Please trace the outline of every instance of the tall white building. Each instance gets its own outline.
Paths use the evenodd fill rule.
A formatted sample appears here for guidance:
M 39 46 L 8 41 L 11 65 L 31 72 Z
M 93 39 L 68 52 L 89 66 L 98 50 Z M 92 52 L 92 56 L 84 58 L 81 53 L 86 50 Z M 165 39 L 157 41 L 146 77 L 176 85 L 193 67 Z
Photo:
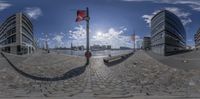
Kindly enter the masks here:
M 0 27 L 0 48 L 2 51 L 14 54 L 20 55 L 33 53 L 35 49 L 35 44 L 33 32 L 33 26 L 31 22 L 27 16 L 25 14 L 21 13 L 17 13 L 7 18 Z

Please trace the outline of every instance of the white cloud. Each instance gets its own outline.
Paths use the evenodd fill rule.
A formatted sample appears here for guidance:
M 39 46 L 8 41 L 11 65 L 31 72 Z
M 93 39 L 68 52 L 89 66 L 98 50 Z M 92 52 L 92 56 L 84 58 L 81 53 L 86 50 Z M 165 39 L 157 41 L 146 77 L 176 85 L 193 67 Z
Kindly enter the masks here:
M 52 39 L 55 40 L 58 42 L 62 42 L 63 36 L 61 35 L 57 35 Z
M 125 34 L 126 30 L 127 32 L 127 28 L 125 27 L 120 27 L 119 29 L 111 28 L 109 28 L 106 32 L 98 31 L 92 31 L 89 33 L 94 33 L 90 38 L 90 45 L 98 44 L 99 45 L 110 45 L 114 48 L 119 48 L 120 46 L 124 46 L 133 47 L 133 42 L 131 41 L 131 37 L 126 35 Z M 73 41 L 73 45 L 85 45 L 86 43 L 86 33 L 84 28 L 82 27 L 84 26 L 79 25 L 79 26 L 74 29 L 75 30 L 70 30 L 69 33 L 70 33 L 70 37 Z M 139 36 L 136 36 L 136 41 L 137 41 L 141 40 Z
M 182 4 L 189 5 L 189 8 L 190 6 L 193 10 L 200 11 L 200 1 L 198 0 L 179 0 L 174 3 L 175 4 Z
M 81 39 L 79 40 L 87 38 L 86 37 L 86 31 L 82 25 L 78 25 L 80 26 L 74 28 L 74 29 L 69 31 L 70 35 L 70 38 L 73 39 Z
M 47 41 L 48 45 L 50 48 L 59 47 L 66 47 L 66 44 L 69 43 L 65 41 L 67 40 L 63 39 L 66 37 L 66 34 L 62 32 L 58 33 L 41 33 L 42 35 L 38 38 L 38 42 L 40 46 L 40 47 L 44 46 L 46 41 Z
M 11 6 L 12 6 L 12 5 L 6 2 L 2 1 L 0 1 L 0 11 L 4 10 Z
M 200 11 L 200 1 L 198 0 L 123 0 L 121 1 L 130 2 L 136 2 L 149 1 L 155 3 L 160 3 L 175 4 L 179 4 L 186 5 L 192 8 L 193 10 Z
M 123 0 L 121 1 L 130 2 L 136 2 L 149 1 L 155 1 L 153 0 Z
M 183 24 L 183 25 L 187 25 L 187 24 L 192 22 L 192 21 L 189 17 L 191 14 L 187 12 L 185 12 L 178 8 L 174 7 L 169 7 L 165 8 L 165 9 L 170 11 L 177 15 L 181 20 Z
M 57 44 L 55 44 L 59 47 L 63 45 L 64 44 L 63 40 L 64 36 L 62 35 L 57 35 L 52 39 L 55 40 Z
M 159 12 L 161 11 L 159 10 L 155 11 L 151 14 L 149 15 L 144 15 L 141 17 L 145 19 L 144 20 L 148 25 L 149 23 L 149 28 L 151 25 L 151 20 L 153 17 L 153 16 Z
M 190 14 L 191 13 L 181 11 L 181 9 L 174 7 L 166 7 L 165 9 L 170 11 L 177 15 L 178 17 L 182 17 L 187 18 Z
M 183 25 L 187 25 L 187 24 L 192 22 L 192 21 L 189 17 L 191 14 L 189 12 L 185 12 L 180 9 L 176 7 L 165 7 L 167 8 L 163 8 L 172 12 L 179 17 L 181 21 L 183 24 Z M 150 22 L 151 24 L 151 18 L 156 14 L 162 10 L 157 10 L 152 13 L 153 14 L 147 15 L 143 15 L 142 18 L 144 18 L 145 22 L 149 24 L 149 26 L 151 26 Z
M 105 32 L 97 31 L 91 31 L 90 29 L 90 45 L 98 44 L 99 45 L 110 45 L 114 48 L 119 48 L 120 46 L 133 47 L 133 42 L 131 39 L 130 35 L 125 35 L 125 34 L 128 29 L 125 27 L 121 27 L 117 29 L 113 28 L 110 28 L 106 31 Z M 81 24 L 73 29 L 68 31 L 68 33 L 62 33 L 64 32 L 56 33 L 52 34 L 48 33 L 48 44 L 50 48 L 59 47 L 70 47 L 72 42 L 74 46 L 84 45 L 85 47 L 86 43 L 86 33 L 85 29 Z M 46 39 L 45 33 L 42 33 L 42 36 L 38 39 L 40 44 L 40 46 L 44 46 Z M 138 46 L 138 42 L 142 42 L 142 38 L 141 40 L 140 36 L 136 35 L 136 47 Z M 139 46 L 141 46 L 140 44 Z
M 24 11 L 29 17 L 33 19 L 37 19 L 38 17 L 42 15 L 42 10 L 40 8 L 36 7 L 29 7 L 25 8 L 25 11 Z
M 52 46 L 50 47 L 55 47 L 55 46 L 58 47 L 66 47 L 66 44 L 69 42 L 65 41 L 67 40 L 63 38 L 66 38 L 67 34 L 66 36 L 66 33 L 61 32 L 59 33 L 54 33 L 56 34 L 52 35 L 53 37 L 50 43 L 51 43 Z M 53 45 L 54 43 L 54 46 Z

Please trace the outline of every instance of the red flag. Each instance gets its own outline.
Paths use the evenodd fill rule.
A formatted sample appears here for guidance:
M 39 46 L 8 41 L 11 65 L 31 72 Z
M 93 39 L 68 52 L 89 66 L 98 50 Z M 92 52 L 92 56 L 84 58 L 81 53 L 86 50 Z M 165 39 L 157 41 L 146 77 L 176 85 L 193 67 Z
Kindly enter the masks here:
M 78 9 L 77 14 L 76 22 L 79 22 L 85 20 L 85 19 L 87 16 L 86 10 L 79 10 Z

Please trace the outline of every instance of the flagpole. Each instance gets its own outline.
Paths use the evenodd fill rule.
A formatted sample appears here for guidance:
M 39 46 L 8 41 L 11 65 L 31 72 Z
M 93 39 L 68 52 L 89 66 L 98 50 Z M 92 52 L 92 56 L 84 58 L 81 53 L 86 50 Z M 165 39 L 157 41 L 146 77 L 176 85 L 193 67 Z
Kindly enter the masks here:
M 87 37 L 86 46 L 86 52 L 89 53 L 89 19 L 90 21 L 89 12 L 89 8 L 87 6 L 86 11 L 87 16 L 85 17 L 87 17 L 86 20 L 86 39 Z M 89 58 L 87 56 L 87 64 L 89 64 Z
M 86 39 L 87 38 L 86 50 L 89 51 L 89 10 L 87 6 L 86 11 L 87 15 L 86 24 L 86 37 L 87 35 Z
M 76 22 L 77 22 L 85 20 L 86 22 L 86 50 L 85 55 L 87 62 L 86 60 L 86 65 L 90 64 L 89 63 L 89 60 L 92 55 L 91 51 L 90 53 L 90 49 L 89 46 L 90 48 L 89 41 L 89 23 L 90 19 L 89 14 L 89 9 L 87 6 L 86 10 L 79 10 L 77 11 L 77 15 Z

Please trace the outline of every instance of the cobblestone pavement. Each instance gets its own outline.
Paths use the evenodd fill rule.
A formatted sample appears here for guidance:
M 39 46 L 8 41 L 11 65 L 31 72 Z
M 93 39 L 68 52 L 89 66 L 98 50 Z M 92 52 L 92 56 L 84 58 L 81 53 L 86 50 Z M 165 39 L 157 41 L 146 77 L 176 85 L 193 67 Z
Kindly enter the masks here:
M 56 77 L 61 75 L 65 72 L 72 71 L 70 75 L 75 75 L 77 76 L 72 76 L 68 79 L 59 79 L 56 81 L 49 81 L 35 80 L 31 78 L 28 78 L 15 71 L 5 58 L 2 56 L 0 56 L 0 97 L 4 98 L 27 97 L 49 97 L 54 99 L 54 97 L 78 97 L 84 98 L 93 97 L 100 98 L 98 97 L 109 98 L 128 98 L 140 96 L 152 96 L 156 95 L 161 96 L 194 96 L 198 96 L 200 89 L 200 74 L 199 70 L 192 70 L 186 71 L 169 67 L 159 62 L 151 57 L 147 54 L 142 51 L 139 51 L 124 61 L 115 65 L 108 66 L 103 62 L 103 58 L 92 58 L 90 64 L 85 67 L 84 71 L 76 75 L 79 72 L 75 69 L 80 66 L 84 65 L 84 59 L 80 57 L 72 57 L 54 54 L 40 54 L 45 56 L 36 55 L 30 56 L 20 56 L 6 55 L 11 62 L 16 65 L 17 68 L 29 74 L 34 76 L 45 77 Z M 66 74 L 62 77 L 68 77 Z M 46 66 L 47 63 L 49 67 Z
M 200 69 L 199 60 L 200 62 L 200 51 L 198 50 L 192 50 L 194 51 L 190 51 L 186 52 L 173 55 L 169 56 L 162 56 L 152 53 L 154 52 L 148 51 L 147 50 L 148 55 L 149 55 L 157 60 L 162 63 L 174 68 L 182 69 L 186 70 L 195 69 Z

